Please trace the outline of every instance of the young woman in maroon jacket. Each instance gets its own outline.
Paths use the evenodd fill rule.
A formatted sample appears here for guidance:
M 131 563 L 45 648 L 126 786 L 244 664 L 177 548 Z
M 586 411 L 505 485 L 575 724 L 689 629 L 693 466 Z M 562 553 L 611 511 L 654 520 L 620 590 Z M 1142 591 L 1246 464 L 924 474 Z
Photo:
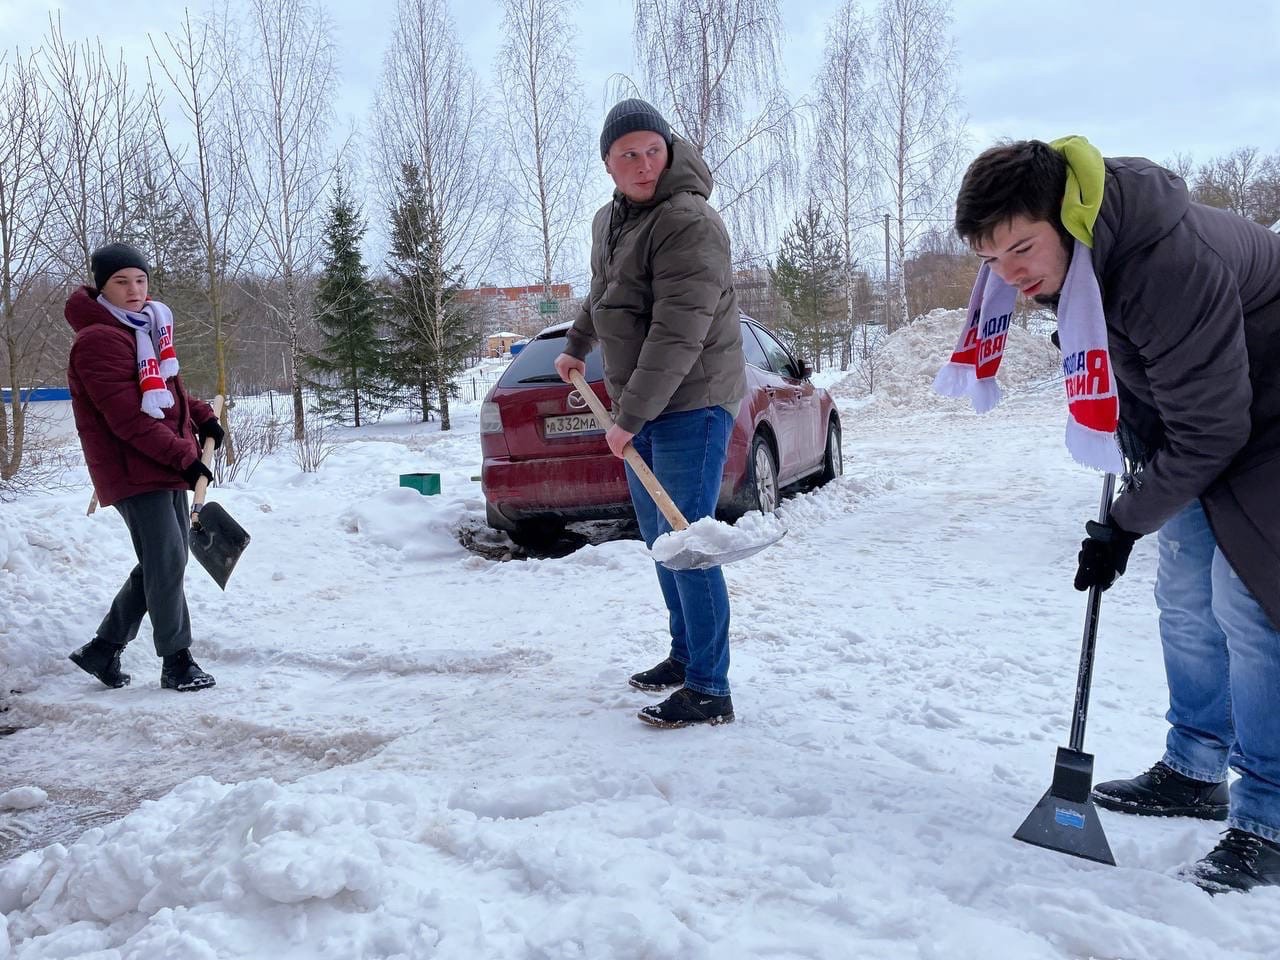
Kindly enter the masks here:
M 191 630 L 183 583 L 188 550 L 189 512 L 187 493 L 201 476 L 213 478 L 199 458 L 203 441 L 211 436 L 219 446 L 224 435 L 209 404 L 191 397 L 182 384 L 173 347 L 172 315 L 162 303 L 147 299 L 149 267 L 142 253 L 128 244 L 111 243 L 93 252 L 91 261 L 96 287 L 79 287 L 68 299 L 64 316 L 77 333 L 69 357 L 68 378 L 75 421 L 89 472 L 102 506 L 115 506 L 127 525 L 139 561 L 115 597 L 93 640 L 70 655 L 70 660 L 109 687 L 123 687 L 132 679 L 120 667 L 120 651 L 136 636 L 144 613 L 151 617 L 156 653 L 163 658 L 161 687 L 185 692 L 213 686 L 215 681 L 190 657 Z

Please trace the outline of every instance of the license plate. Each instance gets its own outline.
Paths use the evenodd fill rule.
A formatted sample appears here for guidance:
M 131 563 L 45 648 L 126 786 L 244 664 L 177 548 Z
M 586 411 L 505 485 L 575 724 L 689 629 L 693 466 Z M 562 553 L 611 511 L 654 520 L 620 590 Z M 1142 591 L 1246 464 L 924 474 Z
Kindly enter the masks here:
M 594 414 L 589 413 L 548 417 L 544 419 L 544 436 L 548 437 L 586 434 L 591 433 L 601 433 L 603 430 Z

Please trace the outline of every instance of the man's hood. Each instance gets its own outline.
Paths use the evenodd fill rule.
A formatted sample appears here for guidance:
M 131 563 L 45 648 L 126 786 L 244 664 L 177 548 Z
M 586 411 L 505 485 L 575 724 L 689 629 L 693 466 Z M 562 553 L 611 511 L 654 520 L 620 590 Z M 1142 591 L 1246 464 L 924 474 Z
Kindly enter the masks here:
M 67 300 L 64 310 L 64 316 L 71 327 L 77 333 L 89 326 L 98 323 L 116 324 L 116 322 L 109 312 L 97 302 L 98 290 L 89 286 L 81 286 L 75 290 Z
M 1188 212 L 1190 200 L 1185 182 L 1175 174 L 1143 158 L 1119 157 L 1106 159 L 1106 190 L 1094 231 L 1093 263 L 1100 273 L 1109 265 L 1120 263 L 1131 255 L 1168 235 Z

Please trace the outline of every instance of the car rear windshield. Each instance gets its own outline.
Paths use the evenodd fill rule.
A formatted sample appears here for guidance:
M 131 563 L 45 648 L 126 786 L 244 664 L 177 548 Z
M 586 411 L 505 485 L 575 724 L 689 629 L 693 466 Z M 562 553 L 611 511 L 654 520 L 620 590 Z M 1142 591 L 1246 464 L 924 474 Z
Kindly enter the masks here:
M 533 387 L 562 382 L 554 367 L 555 358 L 564 351 L 566 340 L 564 334 L 531 340 L 512 360 L 499 380 L 499 385 L 505 388 Z M 593 382 L 604 378 L 600 351 L 597 346 L 586 358 L 586 379 Z

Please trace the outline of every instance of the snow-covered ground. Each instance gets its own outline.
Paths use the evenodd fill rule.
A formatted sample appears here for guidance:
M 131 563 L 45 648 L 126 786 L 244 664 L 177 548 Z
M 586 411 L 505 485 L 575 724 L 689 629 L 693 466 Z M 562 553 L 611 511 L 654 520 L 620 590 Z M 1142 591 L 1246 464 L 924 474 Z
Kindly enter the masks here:
M 643 544 L 629 539 L 587 546 L 565 557 L 499 563 L 464 549 L 457 534 L 483 526 L 477 403 L 455 407 L 453 432 L 400 420 L 348 433 L 317 475 L 301 475 L 286 451 L 270 459 L 248 480 L 213 494 L 254 536 L 225 594 L 193 563 L 187 577 L 197 659 L 218 678 L 216 689 L 187 696 L 161 691 L 147 626 L 124 657 L 133 685 L 108 691 L 64 660 L 88 638 L 133 561 L 124 526 L 112 509 L 85 516 L 88 484 L 0 506 L 0 666 L 8 736 L 0 736 L 0 958 L 160 960 L 195 958 L 564 958 L 883 958 L 887 960 L 1275 958 L 1280 952 L 1280 889 L 1212 899 L 1174 875 L 1215 843 L 1217 824 L 1103 816 L 1120 867 L 1102 867 L 1014 842 L 1009 836 L 1050 783 L 1055 747 L 1066 740 L 1084 605 L 1069 583 L 1084 522 L 1096 513 L 1101 478 L 1072 464 L 1061 443 L 1065 410 L 1031 338 L 1013 336 L 1006 364 L 1017 376 L 1003 405 L 984 418 L 919 390 L 954 342 L 955 319 L 938 318 L 895 343 L 892 382 L 871 402 L 835 385 L 844 418 L 845 478 L 783 503 L 788 535 L 773 548 L 725 569 L 733 603 L 731 680 L 738 722 L 722 728 L 658 731 L 634 719 L 649 697 L 626 686 L 626 675 L 665 656 L 663 607 Z M 1137 773 L 1161 754 L 1165 690 L 1151 594 L 1155 546 L 1146 539 L 1104 604 L 1088 738 L 1100 779 Z M 396 486 L 400 472 L 439 471 L 444 493 L 429 498 Z

